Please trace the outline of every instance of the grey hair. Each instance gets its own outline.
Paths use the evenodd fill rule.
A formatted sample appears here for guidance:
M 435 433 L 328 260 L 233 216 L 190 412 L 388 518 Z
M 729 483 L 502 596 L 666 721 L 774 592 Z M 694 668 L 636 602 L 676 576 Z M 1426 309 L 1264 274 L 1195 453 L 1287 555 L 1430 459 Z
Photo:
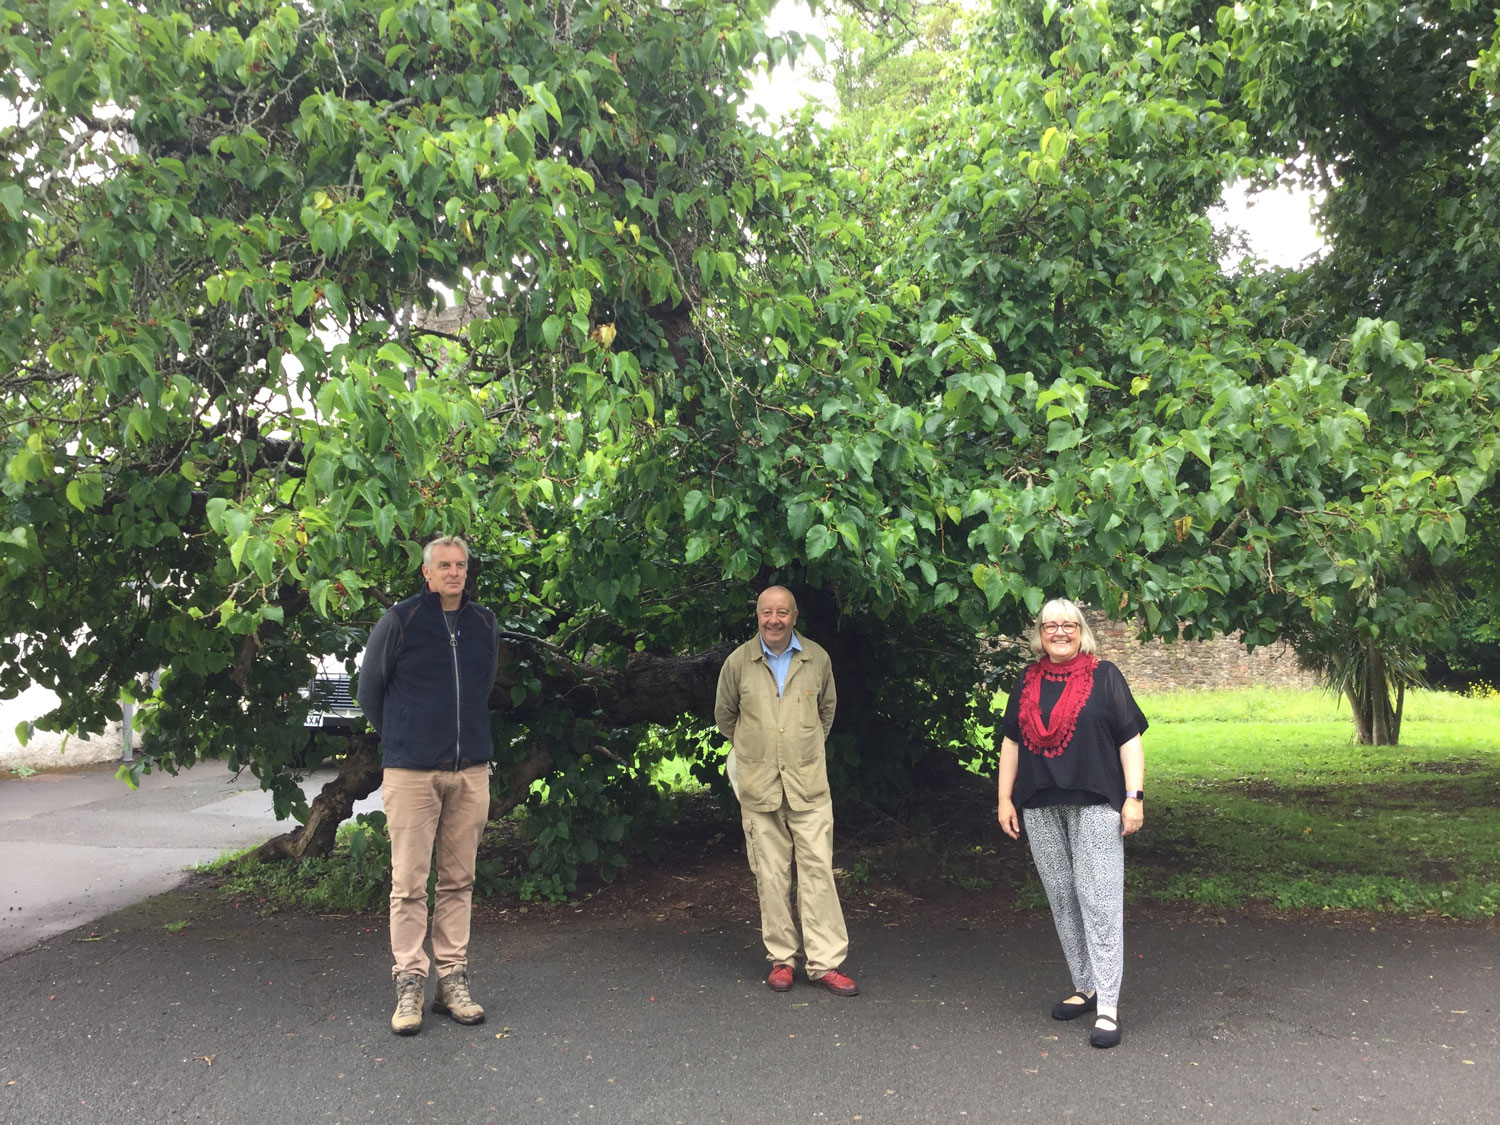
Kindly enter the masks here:
M 428 542 L 423 549 L 423 566 L 431 565 L 434 549 L 440 547 L 456 546 L 462 549 L 467 563 L 470 553 L 468 545 L 462 537 L 456 536 L 439 536 Z
M 1095 654 L 1098 648 L 1096 639 L 1079 605 L 1067 598 L 1054 598 L 1042 607 L 1026 638 L 1034 654 L 1039 657 L 1045 654 L 1040 627 L 1044 621 L 1076 621 L 1080 627 L 1080 653 Z

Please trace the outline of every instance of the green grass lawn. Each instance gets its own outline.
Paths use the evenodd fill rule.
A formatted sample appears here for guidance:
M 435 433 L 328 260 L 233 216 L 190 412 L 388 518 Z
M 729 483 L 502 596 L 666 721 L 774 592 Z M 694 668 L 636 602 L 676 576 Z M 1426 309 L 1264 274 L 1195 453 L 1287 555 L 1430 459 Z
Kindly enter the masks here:
M 1471 918 L 1493 917 L 1500 912 L 1500 692 L 1481 699 L 1425 690 L 1407 694 L 1400 747 L 1359 747 L 1352 742 L 1353 728 L 1346 702 L 1317 690 L 1260 688 L 1144 694 L 1139 700 L 1152 725 L 1146 734 L 1147 825 L 1127 846 L 1127 889 L 1132 901 L 1289 909 L 1347 909 Z M 938 841 L 945 874 L 961 886 L 988 887 L 1024 905 L 1046 905 L 1028 855 L 999 841 L 998 830 L 982 838 Z M 666 759 L 657 766 L 657 778 L 682 791 L 697 788 L 682 759 Z M 883 859 L 848 852 L 845 858 L 882 875 Z
M 1494 916 L 1500 908 L 1500 696 L 1470 698 L 1435 692 L 1409 693 L 1400 747 L 1354 746 L 1347 704 L 1319 692 L 1257 688 L 1150 695 L 1140 701 L 1152 724 L 1147 734 L 1147 826 L 1128 848 L 1127 883 L 1133 899 L 1218 906 L 1261 904 L 1282 908 L 1356 909 L 1469 917 Z
M 1500 692 L 1479 699 L 1425 691 L 1409 695 L 1400 747 L 1356 747 L 1346 704 L 1317 691 L 1257 688 L 1144 695 L 1139 700 L 1152 725 L 1145 735 L 1147 824 L 1127 845 L 1127 891 L 1131 902 L 1185 904 L 1216 908 L 1267 907 L 1290 910 L 1363 910 L 1414 916 L 1493 918 L 1500 912 Z M 903 880 L 903 869 L 932 870 L 959 887 L 1039 909 L 1047 905 L 1026 847 L 1003 840 L 990 812 L 963 822 L 963 830 L 907 831 L 896 841 L 841 843 L 839 857 L 855 884 Z M 344 853 L 294 866 L 240 871 L 227 860 L 228 890 L 312 909 L 366 909 L 384 894 L 382 856 Z M 667 757 L 653 765 L 653 778 L 680 793 L 701 790 L 685 759 Z

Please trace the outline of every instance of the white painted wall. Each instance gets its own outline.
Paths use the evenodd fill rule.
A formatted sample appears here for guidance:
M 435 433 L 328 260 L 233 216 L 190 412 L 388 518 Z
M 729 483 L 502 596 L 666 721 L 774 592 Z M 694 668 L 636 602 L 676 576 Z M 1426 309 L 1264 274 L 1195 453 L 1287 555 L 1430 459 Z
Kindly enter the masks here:
M 30 687 L 14 699 L 0 700 L 0 772 L 8 772 L 20 767 L 36 770 L 49 770 L 119 760 L 122 748 L 119 722 L 111 723 L 103 734 L 92 739 L 66 738 L 53 732 L 35 731 L 23 747 L 15 735 L 18 724 L 36 720 L 56 706 L 57 698 L 54 693 L 39 687 Z

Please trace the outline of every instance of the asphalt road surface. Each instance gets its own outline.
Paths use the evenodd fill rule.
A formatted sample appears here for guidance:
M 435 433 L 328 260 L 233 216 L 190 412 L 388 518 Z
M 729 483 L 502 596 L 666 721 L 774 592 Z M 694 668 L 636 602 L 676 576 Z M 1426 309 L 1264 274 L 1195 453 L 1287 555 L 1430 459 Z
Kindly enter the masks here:
M 271 916 L 183 876 L 178 857 L 222 851 L 228 836 L 252 843 L 268 834 L 263 796 L 226 782 L 222 769 L 128 798 L 91 780 L 29 783 L 24 799 L 0 781 L 0 887 L 24 920 L 7 925 L 0 972 L 0 1122 L 34 1125 L 139 1122 L 627 1123 L 968 1122 L 1494 1123 L 1500 1116 L 1500 927 L 1358 919 L 1234 917 L 1210 922 L 1137 911 L 1128 918 L 1122 1046 L 1105 1052 L 1087 1046 L 1088 1019 L 1058 1024 L 1047 1013 L 1068 985 L 1048 916 L 1039 912 L 1008 913 L 982 925 L 922 922 L 921 907 L 858 919 L 848 969 L 862 985 L 860 997 L 836 998 L 802 980 L 786 995 L 767 990 L 752 903 L 734 917 L 683 915 L 655 921 L 567 907 L 486 912 L 472 939 L 473 984 L 491 1019 L 471 1028 L 429 1014 L 422 1034 L 403 1040 L 387 1030 L 393 999 L 383 916 Z M 139 870 L 83 897 L 81 926 L 31 908 L 37 885 L 68 885 L 66 860 L 93 849 L 121 852 L 119 869 L 149 868 L 176 887 L 158 895 Z
M 1127 926 L 1131 951 L 1122 1006 L 1124 1043 L 1110 1052 L 1087 1046 L 1087 1019 L 1057 1024 L 1046 1013 L 1067 984 L 1047 918 L 1028 913 L 993 931 L 864 924 L 848 965 L 863 994 L 839 999 L 802 981 L 786 995 L 765 988 L 757 933 L 744 921 L 692 919 L 627 926 L 551 909 L 477 926 L 472 947 L 473 984 L 491 1019 L 471 1028 L 429 1014 L 421 1035 L 398 1039 L 387 1030 L 393 997 L 382 917 L 266 917 L 209 890 L 178 889 L 0 961 L 0 1120 L 31 1125 L 151 1121 L 232 1123 L 295 1122 L 1003 1122 L 1021 1119 L 1088 1122 L 1494 1122 L 1500 1083 L 1500 934 L 1466 926 L 1235 920 L 1208 926 L 1155 920 Z
M 115 776 L 118 763 L 0 779 L 0 959 L 47 938 L 181 884 L 193 866 L 259 843 L 292 826 L 275 820 L 270 797 L 248 771 L 233 775 L 221 762 L 206 762 L 173 776 L 159 771 L 143 777 L 134 791 Z M 335 775 L 329 771 L 311 775 L 304 788 L 310 795 Z M 379 807 L 378 794 L 356 806 L 356 812 Z

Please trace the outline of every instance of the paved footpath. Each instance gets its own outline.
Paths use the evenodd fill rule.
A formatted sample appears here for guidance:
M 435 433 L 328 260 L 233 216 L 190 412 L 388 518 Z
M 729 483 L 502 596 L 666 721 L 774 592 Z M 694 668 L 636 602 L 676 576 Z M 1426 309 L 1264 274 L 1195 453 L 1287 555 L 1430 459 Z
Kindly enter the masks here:
M 492 1019 L 470 1029 L 430 1015 L 422 1035 L 402 1040 L 387 1031 L 392 998 L 383 917 L 267 916 L 192 882 L 12 953 L 0 963 L 0 1122 L 34 1125 L 139 1122 L 526 1123 L 1045 1122 L 1494 1123 L 1500 1088 L 1500 928 L 1429 924 L 1231 919 L 1216 925 L 1136 914 L 1129 922 L 1123 1046 L 1108 1052 L 1087 1047 L 1087 1020 L 1057 1024 L 1046 1015 L 1066 981 L 1046 915 L 1023 912 L 982 928 L 926 927 L 877 915 L 858 920 L 849 967 L 864 993 L 844 1000 L 802 983 L 783 996 L 765 988 L 757 934 L 744 918 L 690 917 L 638 925 L 568 907 L 489 914 L 473 935 L 474 984 Z
M 270 797 L 248 771 L 233 775 L 221 762 L 205 762 L 174 776 L 160 771 L 142 777 L 134 791 L 116 777 L 117 763 L 0 779 L 0 959 L 105 914 L 182 884 L 191 867 L 262 842 L 291 826 L 275 820 Z M 330 770 L 311 775 L 304 789 L 311 795 L 335 774 Z M 378 794 L 356 806 L 356 812 L 379 806 Z

